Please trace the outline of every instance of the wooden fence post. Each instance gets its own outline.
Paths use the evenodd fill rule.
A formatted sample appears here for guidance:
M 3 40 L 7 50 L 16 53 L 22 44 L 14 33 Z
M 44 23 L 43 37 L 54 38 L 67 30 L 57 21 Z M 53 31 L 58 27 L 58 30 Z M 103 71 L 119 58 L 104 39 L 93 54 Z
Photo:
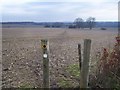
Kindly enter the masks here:
M 48 40 L 41 40 L 41 44 L 43 55 L 43 88 L 49 88 L 49 58 L 48 51 L 49 47 Z
M 79 66 L 81 72 L 81 59 L 82 61 L 81 56 L 81 44 L 78 44 L 78 50 L 79 62 Z
M 83 55 L 84 53 L 83 57 L 83 61 L 81 67 L 81 72 L 80 75 L 81 73 L 80 78 L 80 88 L 87 88 L 88 86 L 88 79 L 89 65 L 90 52 L 91 46 L 91 40 L 89 39 L 85 39 L 84 42 L 84 48 Z

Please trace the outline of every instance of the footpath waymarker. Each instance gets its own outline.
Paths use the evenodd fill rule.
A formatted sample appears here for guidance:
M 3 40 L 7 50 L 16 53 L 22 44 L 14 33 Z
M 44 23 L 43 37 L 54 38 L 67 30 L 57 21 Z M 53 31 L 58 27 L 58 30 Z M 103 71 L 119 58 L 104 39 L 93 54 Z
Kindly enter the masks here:
M 41 45 L 43 58 L 43 88 L 49 88 L 49 58 L 48 51 L 49 47 L 48 40 L 41 40 Z

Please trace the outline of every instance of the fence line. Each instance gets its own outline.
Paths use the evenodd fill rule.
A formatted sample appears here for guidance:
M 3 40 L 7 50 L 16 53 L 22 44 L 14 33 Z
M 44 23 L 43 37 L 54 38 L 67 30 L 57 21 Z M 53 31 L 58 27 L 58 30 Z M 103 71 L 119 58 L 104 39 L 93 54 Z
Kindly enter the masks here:
M 91 44 L 91 40 L 89 39 L 85 39 L 84 42 L 84 48 L 83 55 L 83 59 L 82 61 L 81 50 L 81 44 L 78 44 L 78 52 L 79 60 L 80 74 L 80 88 L 87 88 L 88 86 L 88 78 L 89 74 L 88 76 L 89 68 L 89 62 L 90 54 Z M 43 55 L 43 88 L 49 88 L 49 54 L 48 56 L 49 49 L 48 51 L 49 47 L 48 40 L 41 40 L 41 44 Z

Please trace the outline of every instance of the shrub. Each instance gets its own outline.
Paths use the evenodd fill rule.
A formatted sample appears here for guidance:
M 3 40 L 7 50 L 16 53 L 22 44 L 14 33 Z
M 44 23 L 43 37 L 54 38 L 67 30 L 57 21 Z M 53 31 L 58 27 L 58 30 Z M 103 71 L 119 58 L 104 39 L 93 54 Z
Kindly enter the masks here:
M 101 30 L 108 30 L 105 28 L 101 28 Z
M 99 87 L 97 86 L 104 88 L 113 88 L 120 89 L 120 41 L 118 40 L 117 39 L 119 38 L 116 38 L 116 42 L 113 49 L 112 48 L 112 52 L 107 52 L 109 51 L 105 48 L 103 49 L 102 56 L 99 63 L 98 64 L 97 73 L 96 71 L 96 76 L 93 77 L 91 81 L 94 80 L 94 82 L 90 82 L 93 84 L 90 86 Z
M 47 28 L 52 27 L 50 25 L 46 25 L 43 27 Z
M 76 28 L 76 26 L 74 25 L 70 25 L 69 28 Z

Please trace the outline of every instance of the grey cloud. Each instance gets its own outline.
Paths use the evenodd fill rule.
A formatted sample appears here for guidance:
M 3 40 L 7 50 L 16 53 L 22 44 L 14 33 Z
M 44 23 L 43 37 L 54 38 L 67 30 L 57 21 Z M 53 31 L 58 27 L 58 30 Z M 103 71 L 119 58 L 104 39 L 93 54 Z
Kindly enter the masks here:
M 41 2 L 33 1 L 35 2 L 31 2 L 25 3 L 21 5 L 16 5 L 5 7 L 5 9 L 3 15 L 3 19 L 4 21 L 9 20 L 13 21 L 14 20 L 19 21 L 23 20 L 30 21 L 28 20 L 33 21 L 73 21 L 76 17 L 80 17 L 84 19 L 85 19 L 89 16 L 95 16 L 95 17 L 100 19 L 100 20 L 104 19 L 105 20 L 109 19 L 107 17 L 108 13 L 110 13 L 112 18 L 112 16 L 111 12 L 108 12 L 108 10 L 114 10 L 113 8 L 117 5 L 114 1 L 114 3 L 102 3 L 97 5 L 95 4 L 83 2 Z M 99 13 L 103 11 L 103 9 L 105 14 L 106 15 Z M 20 10 L 18 14 L 16 11 Z M 8 11 L 10 12 L 12 13 L 8 13 Z M 16 10 L 14 11 L 11 10 Z M 98 12 L 98 14 L 97 13 L 95 12 Z M 100 14 L 102 15 L 97 15 Z

